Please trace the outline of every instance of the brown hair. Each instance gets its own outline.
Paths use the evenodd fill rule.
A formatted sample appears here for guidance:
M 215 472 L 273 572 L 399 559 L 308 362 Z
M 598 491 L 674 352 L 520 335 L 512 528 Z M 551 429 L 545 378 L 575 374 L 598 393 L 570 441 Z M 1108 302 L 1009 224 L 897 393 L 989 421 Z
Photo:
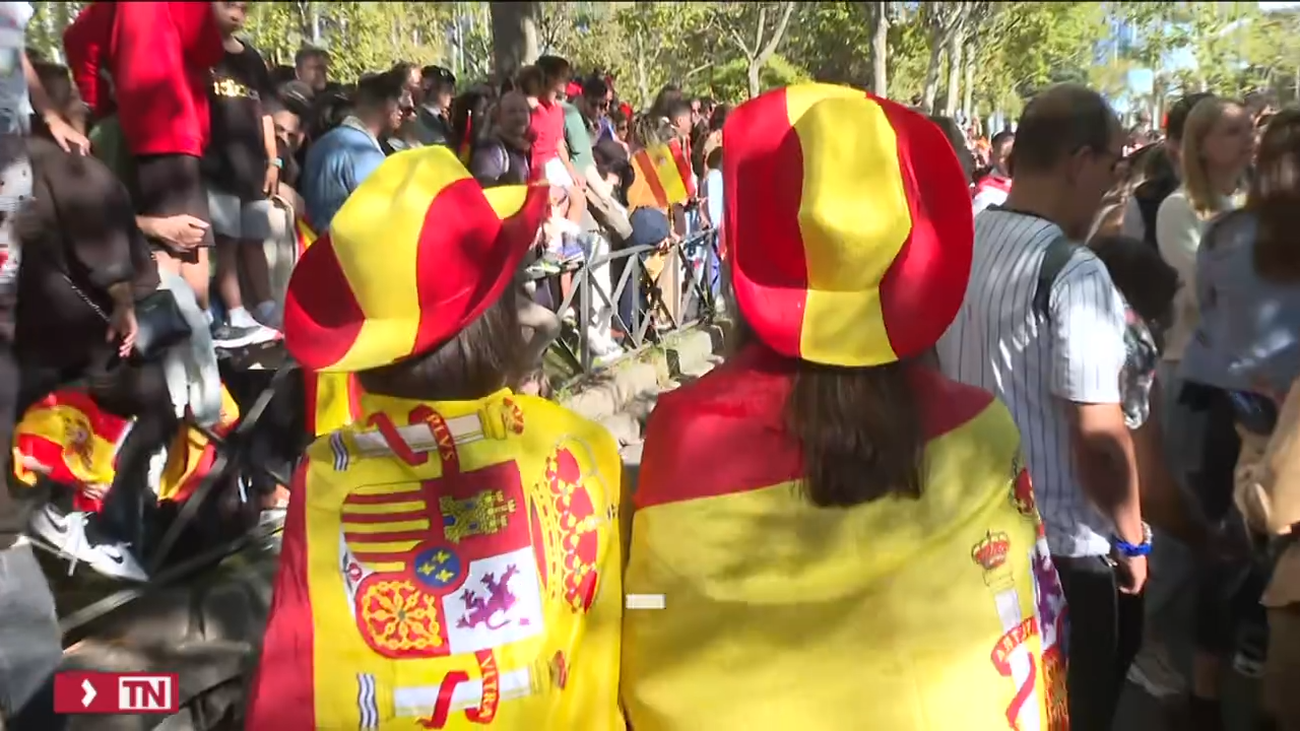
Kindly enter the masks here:
M 518 320 L 516 294 L 513 286 L 508 286 L 504 294 L 475 320 L 449 341 L 434 349 L 389 365 L 357 373 L 360 384 L 366 392 L 414 400 L 433 401 L 462 401 L 479 399 L 507 386 L 515 386 L 526 368 L 520 356 L 524 351 L 523 332 Z
M 1295 240 L 1296 231 L 1300 229 L 1300 110 L 1285 109 L 1273 117 L 1264 132 L 1260 145 L 1255 173 L 1250 186 L 1245 208 L 1257 217 L 1258 227 L 1254 249 L 1254 264 L 1256 272 L 1263 278 L 1277 282 L 1292 282 L 1300 280 L 1300 247 Z
M 521 68 L 517 73 L 515 79 L 515 86 L 527 96 L 536 97 L 540 97 L 544 92 L 544 80 L 542 71 L 536 66 L 531 65 Z
M 918 498 L 921 493 L 921 468 L 926 440 L 918 404 L 907 374 L 913 363 L 903 362 L 864 368 L 840 368 L 799 361 L 786 407 L 786 426 L 802 447 L 804 474 L 802 489 L 809 500 L 819 507 L 848 507 L 895 494 Z

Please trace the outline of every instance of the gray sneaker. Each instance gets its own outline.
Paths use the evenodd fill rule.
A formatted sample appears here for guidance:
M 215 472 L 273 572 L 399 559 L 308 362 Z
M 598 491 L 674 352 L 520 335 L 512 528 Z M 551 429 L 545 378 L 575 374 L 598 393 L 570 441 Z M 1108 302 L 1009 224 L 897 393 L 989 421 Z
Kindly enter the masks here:
M 236 349 L 273 341 L 281 339 L 282 335 L 277 331 L 264 325 L 244 326 L 238 326 L 227 323 L 223 323 L 214 328 L 212 334 L 214 348 L 223 349 Z
M 1153 698 L 1162 699 L 1180 696 L 1186 692 L 1187 685 L 1185 679 L 1175 668 L 1163 644 L 1156 641 L 1146 641 L 1130 666 L 1126 679 L 1140 687 Z

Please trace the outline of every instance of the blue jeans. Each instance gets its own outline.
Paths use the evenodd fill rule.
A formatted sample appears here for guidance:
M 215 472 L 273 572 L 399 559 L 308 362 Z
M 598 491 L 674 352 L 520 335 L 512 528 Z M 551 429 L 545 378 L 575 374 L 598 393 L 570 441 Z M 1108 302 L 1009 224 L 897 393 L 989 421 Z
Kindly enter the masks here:
M 0 713 L 6 718 L 11 731 L 26 729 L 56 729 L 62 727 L 53 714 L 52 677 L 62 659 L 61 637 L 54 602 L 45 578 L 27 542 L 21 538 L 13 547 L 0 552 Z

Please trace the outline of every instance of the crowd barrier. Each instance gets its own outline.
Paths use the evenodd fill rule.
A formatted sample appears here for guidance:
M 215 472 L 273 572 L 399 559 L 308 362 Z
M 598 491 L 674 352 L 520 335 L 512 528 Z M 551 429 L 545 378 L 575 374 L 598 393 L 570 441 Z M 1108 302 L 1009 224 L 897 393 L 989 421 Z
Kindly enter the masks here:
M 724 292 L 728 291 L 716 230 L 698 231 L 666 247 L 642 246 L 624 248 L 570 264 L 560 272 L 533 275 L 539 283 L 568 274 L 572 285 L 556 309 L 560 313 L 574 307 L 574 321 L 565 323 L 551 351 L 568 366 L 567 374 L 557 379 L 554 385 L 567 388 L 661 342 L 667 335 L 712 320 L 723 311 Z M 236 365 L 237 371 L 262 370 L 266 379 L 232 431 L 222 435 L 207 429 L 200 429 L 217 449 L 215 462 L 158 541 L 149 562 L 153 578 L 145 585 L 127 586 L 62 616 L 60 624 L 69 642 L 87 634 L 95 623 L 123 606 L 162 587 L 188 579 L 233 554 L 264 543 L 277 528 L 265 525 L 207 550 L 171 561 L 182 531 L 199 517 L 200 508 L 218 496 L 221 485 L 229 485 L 232 474 L 260 477 L 269 484 L 289 484 L 289 475 L 259 457 L 257 446 L 266 437 L 256 429 L 263 417 L 278 410 L 270 404 L 302 397 L 291 393 L 298 366 L 279 349 L 269 361 Z M 587 326 L 594 310 L 609 308 L 611 327 L 623 334 L 623 352 L 615 358 L 597 358 L 591 347 Z M 601 282 L 603 269 L 609 272 L 609 286 Z
M 725 274 L 717 230 L 706 229 L 691 234 L 663 249 L 648 245 L 623 248 L 570 265 L 562 273 L 572 274 L 572 285 L 556 311 L 563 313 L 574 307 L 574 319 L 563 323 L 561 336 L 552 346 L 552 350 L 568 365 L 568 373 L 555 385 L 567 387 L 661 342 L 666 335 L 704 323 L 710 323 L 724 310 Z M 623 335 L 623 353 L 615 358 L 598 359 L 592 349 L 586 324 L 592 322 L 593 312 L 608 307 L 612 328 Z M 596 275 L 607 267 L 610 281 L 609 292 Z M 547 274 L 535 278 L 540 279 L 558 276 Z

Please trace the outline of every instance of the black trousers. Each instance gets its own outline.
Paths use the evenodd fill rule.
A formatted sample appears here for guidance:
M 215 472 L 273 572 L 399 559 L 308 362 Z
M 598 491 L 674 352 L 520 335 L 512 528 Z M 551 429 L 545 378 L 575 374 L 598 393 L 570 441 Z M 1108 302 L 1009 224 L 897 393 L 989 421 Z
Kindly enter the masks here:
M 8 343 L 0 343 L 0 446 L 0 474 L 11 474 L 12 445 L 16 423 L 31 406 L 61 386 L 74 381 L 84 381 L 93 400 L 107 412 L 125 418 L 136 418 L 135 424 L 119 448 L 114 482 L 104 501 L 100 526 L 108 539 L 132 543 L 137 552 L 144 550 L 144 516 L 150 459 L 175 435 L 177 422 L 161 363 L 124 361 L 102 342 L 88 343 L 87 353 L 73 365 L 54 366 L 19 357 Z
M 1111 731 L 1128 670 L 1141 645 L 1144 615 L 1144 596 L 1123 594 L 1119 590 L 1114 567 L 1103 557 L 1053 557 L 1068 605 L 1069 626 L 1067 687 L 1071 731 Z
M 1209 524 L 1235 540 L 1240 550 L 1221 557 L 1200 559 L 1197 568 L 1197 589 L 1194 634 L 1196 650 L 1221 655 L 1232 650 L 1239 629 L 1244 626 L 1266 627 L 1265 609 L 1258 602 L 1267 583 L 1269 571 L 1252 560 L 1248 538 L 1239 520 L 1234 518 L 1233 493 L 1235 468 L 1242 443 L 1235 427 L 1239 415 L 1228 393 L 1220 389 L 1188 381 L 1182 387 L 1171 414 L 1182 422 L 1187 444 L 1181 445 L 1183 473 L 1176 475 L 1193 494 Z

